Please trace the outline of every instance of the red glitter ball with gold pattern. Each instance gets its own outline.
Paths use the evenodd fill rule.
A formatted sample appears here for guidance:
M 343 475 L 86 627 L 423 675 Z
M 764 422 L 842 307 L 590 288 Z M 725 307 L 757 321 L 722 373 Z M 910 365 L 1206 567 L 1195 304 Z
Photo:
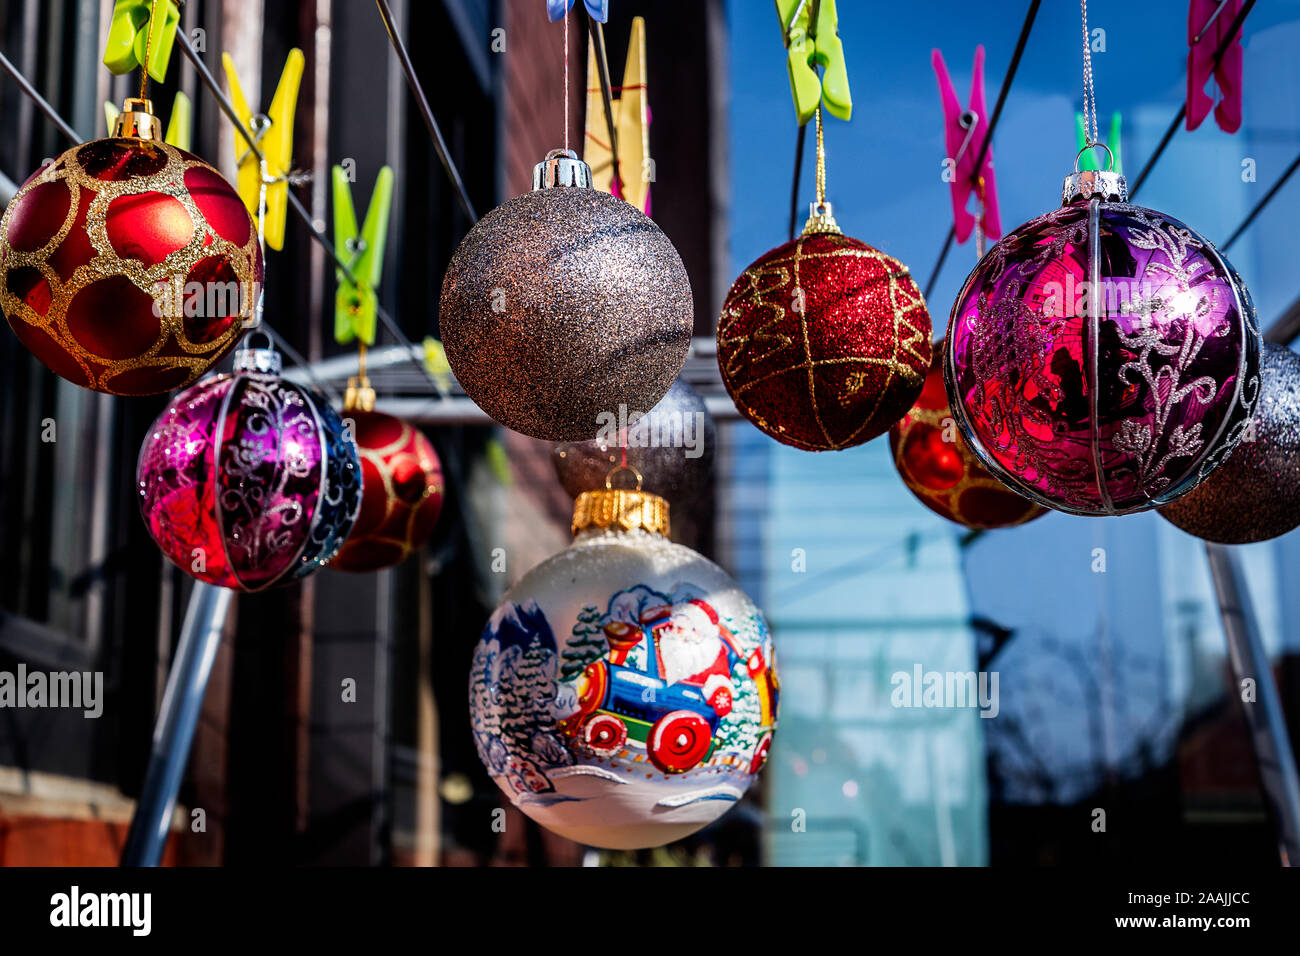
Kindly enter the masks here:
M 728 295 L 718 322 L 717 351 L 722 380 L 741 413 L 770 436 L 786 444 L 810 451 L 838 450 L 865 442 L 883 433 L 910 408 L 920 392 L 931 358 L 932 322 L 919 288 L 903 263 L 858 240 L 840 234 L 828 215 L 820 232 L 812 219 L 802 236 L 763 255 L 739 276 Z
M 0 220 L 0 305 L 19 340 L 52 371 L 77 385 L 111 394 L 140 395 L 163 392 L 192 384 L 233 348 L 256 305 L 264 270 L 255 227 L 238 194 L 216 170 L 194 155 L 157 140 L 115 136 L 75 146 L 33 175 L 18 192 Z
M 344 412 L 345 423 L 350 420 L 361 460 L 363 483 L 361 508 L 349 537 L 329 567 L 354 572 L 369 572 L 396 565 L 424 544 L 435 528 L 443 500 L 444 486 L 440 462 L 432 444 L 419 430 L 398 418 L 375 411 L 349 410 Z
M 1019 525 L 1040 517 L 1048 510 L 1007 488 L 982 467 L 969 450 L 951 414 L 942 371 L 942 344 L 935 347 L 935 358 L 916 403 L 904 417 L 890 428 L 890 447 L 901 479 L 923 504 L 943 517 L 970 528 L 989 529 Z

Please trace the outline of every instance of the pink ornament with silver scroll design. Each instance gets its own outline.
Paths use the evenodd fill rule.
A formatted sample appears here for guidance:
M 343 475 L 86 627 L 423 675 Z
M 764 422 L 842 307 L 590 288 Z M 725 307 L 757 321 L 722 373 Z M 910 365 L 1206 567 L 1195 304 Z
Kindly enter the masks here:
M 1021 226 L 996 243 L 967 280 L 952 310 L 944 359 L 947 388 L 953 413 L 973 452 L 996 478 L 1033 500 L 1058 510 L 1083 515 L 1116 515 L 1164 505 L 1193 489 L 1233 450 L 1245 432 L 1258 395 L 1260 339 L 1254 309 L 1244 283 L 1213 245 L 1181 222 L 1150 209 L 1128 204 L 1124 178 L 1111 171 L 1077 171 L 1066 180 L 1062 207 Z

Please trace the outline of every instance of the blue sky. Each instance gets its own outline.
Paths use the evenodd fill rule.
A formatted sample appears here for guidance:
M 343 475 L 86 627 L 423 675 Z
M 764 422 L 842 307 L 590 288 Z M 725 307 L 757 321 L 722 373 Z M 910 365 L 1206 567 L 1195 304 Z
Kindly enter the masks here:
M 839 21 L 854 99 L 853 121 L 827 120 L 828 196 L 845 231 L 903 260 L 925 285 L 951 220 L 947 187 L 940 178 L 944 147 L 941 110 L 929 53 L 941 48 L 960 98 L 967 99 L 974 48 L 986 46 L 986 95 L 991 111 L 1029 3 L 1002 1 L 893 4 L 840 0 Z M 1141 202 L 1181 219 L 1219 244 L 1300 150 L 1300 17 L 1300 0 L 1269 0 L 1256 6 L 1245 22 L 1245 118 L 1241 132 L 1227 137 L 1208 119 L 1195 131 L 1180 130 L 1138 198 Z M 731 35 L 731 273 L 785 239 L 796 128 L 774 5 L 764 0 L 728 0 Z M 1043 2 L 996 134 L 993 147 L 1004 228 L 1009 229 L 1057 205 L 1061 178 L 1070 170 L 1074 154 L 1073 112 L 1081 105 L 1081 36 L 1078 6 L 1061 0 Z M 1106 52 L 1094 54 L 1095 87 L 1103 129 L 1114 109 L 1125 115 L 1124 165 L 1132 181 L 1184 98 L 1187 3 L 1183 0 L 1091 0 L 1088 23 L 1106 30 Z M 1265 325 L 1300 294 L 1290 266 L 1300 178 L 1295 177 L 1229 255 L 1250 286 Z M 951 303 L 975 259 L 972 243 L 954 248 L 929 304 L 937 326 L 944 323 Z M 1241 159 L 1256 159 L 1257 182 L 1241 182 Z M 810 134 L 803 191 L 810 200 L 813 190 Z
M 851 707 L 872 695 L 846 683 L 842 708 L 832 691 L 850 675 L 874 675 L 873 694 L 894 663 L 907 655 L 942 668 L 946 651 L 959 643 L 974 655 L 966 615 L 988 618 L 1017 634 L 991 666 L 1002 672 L 1002 720 L 975 721 L 978 736 L 942 740 L 958 794 L 954 832 L 975 842 L 955 851 L 960 862 L 980 861 L 982 747 L 998 765 L 1002 800 L 1077 800 L 1109 775 L 1137 775 L 1167 758 L 1184 719 L 1222 696 L 1224 640 L 1200 544 L 1152 513 L 1116 519 L 1087 519 L 1058 514 L 957 547 L 962 530 L 930 514 L 902 487 L 883 439 L 843 452 L 812 455 L 776 444 L 743 423 L 727 427 L 736 450 L 726 508 L 746 536 L 734 553 L 762 555 L 736 569 L 771 619 L 790 681 L 791 719 L 776 747 L 776 803 L 801 791 L 796 764 L 829 721 L 837 728 L 829 761 L 854 795 L 818 791 L 826 814 L 843 813 L 909 836 L 925 860 L 940 861 L 931 814 L 894 819 L 897 792 L 940 806 L 931 772 L 907 762 L 916 741 L 886 708 L 873 732 L 854 727 Z M 827 119 L 828 198 L 844 231 L 904 261 L 924 287 L 951 222 L 941 108 L 929 55 L 940 48 L 964 103 L 976 44 L 986 45 L 986 97 L 991 110 L 1029 5 L 1025 2 L 892 4 L 839 0 L 840 26 L 854 99 L 852 122 Z M 1244 127 L 1229 137 L 1209 118 L 1194 132 L 1180 128 L 1138 198 L 1222 244 L 1300 150 L 1300 0 L 1267 0 L 1245 20 Z M 730 275 L 785 239 L 796 129 L 776 14 L 769 0 L 729 0 Z M 1009 229 L 1056 206 L 1074 157 L 1074 112 L 1081 107 L 1082 39 L 1077 4 L 1044 0 L 992 145 L 1004 228 Z M 1187 0 L 1090 0 L 1090 27 L 1105 29 L 1106 51 L 1093 53 L 1096 93 L 1103 132 L 1116 109 L 1124 115 L 1123 163 L 1131 184 L 1185 98 Z M 1300 295 L 1295 259 L 1300 181 L 1297 175 L 1228 254 L 1252 291 L 1264 327 Z M 1300 533 L 1239 550 L 1267 648 L 1300 647 L 1300 595 L 1286 585 L 1300 565 Z M 953 248 L 928 304 L 939 338 L 953 300 L 975 262 L 974 242 Z M 808 549 L 808 581 L 798 581 L 786 571 L 792 546 Z M 812 135 L 808 136 L 799 224 L 813 195 Z M 1242 160 L 1254 160 L 1256 182 L 1242 181 Z M 1097 548 L 1107 555 L 1105 574 L 1092 566 Z M 1049 767 L 1049 784 L 1035 776 L 1035 766 Z

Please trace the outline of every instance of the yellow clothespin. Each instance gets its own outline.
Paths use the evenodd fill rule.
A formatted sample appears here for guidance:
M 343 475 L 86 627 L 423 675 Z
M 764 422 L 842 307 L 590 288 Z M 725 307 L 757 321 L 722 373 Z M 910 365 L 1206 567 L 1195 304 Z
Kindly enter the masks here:
M 223 52 L 223 63 L 230 88 L 231 100 L 239 119 L 251 132 L 266 160 L 264 170 L 242 135 L 236 130 L 235 151 L 238 170 L 237 189 L 251 214 L 256 218 L 265 202 L 263 229 L 266 245 L 275 250 L 283 249 L 292 156 L 294 118 L 305 58 L 300 49 L 291 50 L 267 114 L 255 117 L 248 105 L 238 81 L 232 58 Z
M 192 135 L 192 101 L 183 91 L 177 91 L 164 139 L 166 143 L 186 151 L 191 151 Z M 112 101 L 105 101 L 104 106 L 107 128 L 110 132 L 114 129 L 120 110 Z
M 617 140 L 620 181 L 616 190 L 613 183 L 614 171 L 608 125 L 606 121 L 594 40 L 589 34 L 587 97 L 584 160 L 592 171 L 594 188 L 614 193 L 649 215 L 649 189 L 655 175 L 649 149 L 649 119 L 647 93 L 645 29 L 644 18 L 633 17 L 622 86 L 617 97 L 612 97 L 611 105 Z
M 110 24 L 103 62 L 113 74 L 123 75 L 143 66 L 154 81 L 160 83 L 164 80 L 180 18 L 179 8 L 175 0 L 116 0 Z
M 823 105 L 830 114 L 847 122 L 851 117 L 852 104 L 842 44 L 838 36 L 838 19 L 835 0 L 821 0 L 817 5 L 817 21 L 812 23 L 813 0 L 775 0 L 784 42 L 788 52 L 787 58 L 792 94 L 799 125 L 804 125 L 813 117 L 819 104 Z M 824 75 L 819 78 L 815 66 L 824 68 Z

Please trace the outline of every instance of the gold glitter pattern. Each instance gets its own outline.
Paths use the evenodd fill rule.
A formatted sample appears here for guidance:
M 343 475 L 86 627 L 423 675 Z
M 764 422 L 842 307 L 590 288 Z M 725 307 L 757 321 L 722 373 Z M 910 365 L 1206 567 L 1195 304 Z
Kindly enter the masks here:
M 261 277 L 261 255 L 251 217 L 246 242 L 238 246 L 224 238 L 208 222 L 185 183 L 186 172 L 200 167 L 224 184 L 218 172 L 198 158 L 162 142 L 107 139 L 72 148 L 25 183 L 7 209 L 0 224 L 0 306 L 17 333 L 22 323 L 44 332 L 80 368 L 85 380 L 76 383 L 111 394 L 145 394 L 182 387 L 195 381 L 233 346 L 243 332 L 243 322 L 254 313 Z M 69 328 L 67 311 L 75 295 L 101 279 L 123 277 L 153 300 L 158 327 L 151 344 L 129 358 L 114 358 L 91 352 Z M 118 198 L 147 194 L 174 199 L 181 204 L 194 227 L 188 242 L 148 267 L 141 259 L 118 255 L 109 238 L 109 206 Z M 201 260 L 218 258 L 228 265 L 242 294 L 233 304 L 238 317 L 210 341 L 193 341 L 187 333 L 183 307 L 164 305 L 174 295 L 176 276 L 183 281 Z M 69 202 L 65 218 L 48 242 L 31 252 L 15 248 L 8 242 L 11 217 L 26 194 L 51 182 L 67 186 Z M 115 181 L 95 177 L 83 167 L 80 157 L 100 151 L 124 146 L 146 160 L 137 166 L 157 170 Z M 85 212 L 84 234 L 94 254 L 64 281 L 50 260 L 74 230 L 86 192 L 94 194 Z M 14 270 L 26 267 L 38 271 L 49 291 L 49 304 L 43 315 L 12 289 L 9 279 Z M 184 378 L 174 376 L 163 387 L 119 392 L 112 380 L 126 372 L 148 368 L 185 370 Z
M 851 237 L 829 233 L 809 233 L 761 257 L 735 281 L 718 323 L 718 356 L 724 383 L 742 413 L 772 437 L 805 450 L 839 450 L 875 438 L 906 412 L 918 394 L 931 361 L 931 321 L 922 293 L 901 262 Z M 802 380 L 797 397 L 792 385 L 781 383 L 797 374 Z

